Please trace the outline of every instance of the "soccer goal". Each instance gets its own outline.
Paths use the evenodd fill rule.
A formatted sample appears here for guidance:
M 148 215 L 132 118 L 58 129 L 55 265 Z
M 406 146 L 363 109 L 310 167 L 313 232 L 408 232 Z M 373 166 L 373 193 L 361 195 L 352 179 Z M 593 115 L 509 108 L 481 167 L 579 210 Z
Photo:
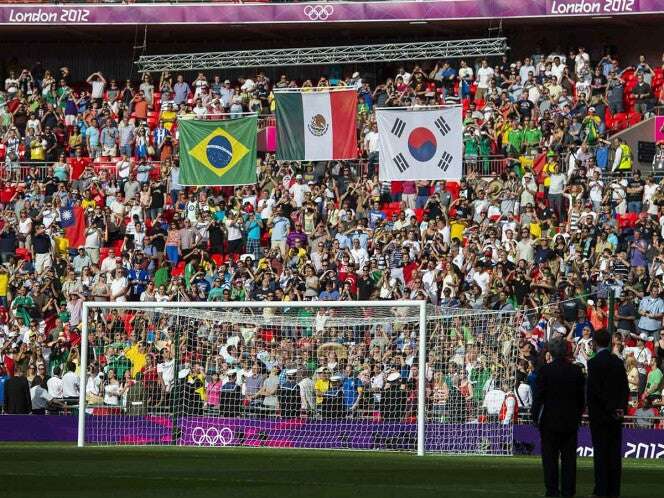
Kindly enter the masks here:
M 131 303 L 84 303 L 81 348 L 81 386 L 78 445 L 102 445 L 246 446 L 407 451 L 424 453 L 512 454 L 512 415 L 508 408 L 514 376 L 515 345 L 510 332 L 512 315 L 501 313 L 434 309 L 419 301 L 329 302 Z

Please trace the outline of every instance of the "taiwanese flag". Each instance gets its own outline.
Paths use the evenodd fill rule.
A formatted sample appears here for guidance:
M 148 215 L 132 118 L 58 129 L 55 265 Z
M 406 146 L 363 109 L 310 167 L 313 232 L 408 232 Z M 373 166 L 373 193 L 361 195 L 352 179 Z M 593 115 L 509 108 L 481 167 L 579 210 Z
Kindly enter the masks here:
M 83 209 L 79 206 L 73 206 L 60 209 L 60 225 L 64 230 L 65 236 L 69 242 L 69 248 L 77 248 L 84 246 L 86 238 L 85 233 L 86 228 L 85 221 L 85 214 Z

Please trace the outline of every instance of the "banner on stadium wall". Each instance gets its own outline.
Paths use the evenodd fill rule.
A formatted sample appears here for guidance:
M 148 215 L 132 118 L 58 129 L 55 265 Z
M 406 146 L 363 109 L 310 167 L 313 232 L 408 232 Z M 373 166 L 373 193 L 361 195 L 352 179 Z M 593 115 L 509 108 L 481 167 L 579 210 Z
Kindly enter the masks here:
M 381 2 L 310 3 L 260 4 L 181 5 L 168 3 L 116 5 L 0 5 L 0 25 L 122 25 L 196 24 L 309 23 L 364 22 L 469 19 L 515 18 L 557 16 L 589 16 L 657 13 L 664 11 L 664 0 L 430 0 L 421 2 L 403 1 Z
M 245 446 L 371 449 L 390 449 L 413 450 L 416 439 L 416 424 L 394 423 L 371 423 L 345 420 L 343 424 L 322 421 L 284 420 L 280 419 L 264 420 L 205 417 L 181 417 L 180 443 L 195 446 Z M 88 416 L 86 420 L 86 442 L 105 444 L 169 444 L 172 440 L 172 418 L 164 416 L 115 416 L 104 416 Z M 78 418 L 73 416 L 4 415 L 0 417 L 0 441 L 76 441 Z M 664 459 L 664 430 L 648 429 L 623 429 L 623 457 L 630 459 Z M 468 445 L 477 444 L 480 423 L 454 426 L 442 424 L 427 424 L 427 450 L 440 451 L 442 445 L 456 444 L 455 448 L 460 448 L 459 442 L 466 441 Z M 514 454 L 539 455 L 541 451 L 539 431 L 531 425 L 515 425 L 514 430 Z M 590 457 L 593 453 L 590 431 L 586 426 L 579 430 L 577 455 Z M 492 428 L 483 427 L 482 434 L 498 434 L 497 438 L 504 441 L 504 431 L 511 431 L 510 427 L 496 426 Z M 439 435 L 444 433 L 446 442 Z M 480 444 L 488 444 L 485 438 Z
M 656 116 L 655 121 L 655 142 L 664 141 L 664 116 Z
M 443 108 L 402 108 L 398 109 L 380 108 L 376 110 L 380 149 L 379 180 L 384 181 L 461 179 L 462 175 L 463 141 L 462 110 L 460 106 Z
M 180 141 L 180 184 L 185 185 L 207 186 L 214 185 L 244 185 L 256 183 L 257 131 L 257 116 L 253 115 L 220 121 L 198 120 L 179 120 L 178 130 Z
M 276 103 L 277 143 L 277 160 L 296 161 L 314 161 L 355 159 L 357 155 L 357 141 L 356 122 L 358 94 L 354 88 L 345 88 L 340 90 L 316 91 L 309 89 L 279 91 L 274 92 Z

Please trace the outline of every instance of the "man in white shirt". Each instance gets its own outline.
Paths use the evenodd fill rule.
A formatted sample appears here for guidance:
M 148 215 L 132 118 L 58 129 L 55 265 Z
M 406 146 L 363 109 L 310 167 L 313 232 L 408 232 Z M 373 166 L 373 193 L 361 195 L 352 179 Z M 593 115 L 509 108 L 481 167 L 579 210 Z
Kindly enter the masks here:
M 101 262 L 100 273 L 113 273 L 116 269 L 118 265 L 117 264 L 115 250 L 112 248 L 110 248 L 107 257 Z
M 646 386 L 647 374 L 647 370 L 651 362 L 652 357 L 652 353 L 646 346 L 646 342 L 652 339 L 643 331 L 638 337 L 637 346 L 633 347 L 626 347 L 623 352 L 626 358 L 629 355 L 633 355 L 637 363 L 637 368 L 639 375 L 639 394 L 643 393 Z
M 306 192 L 310 192 L 311 190 L 308 185 L 304 184 L 303 177 L 300 173 L 296 177 L 296 183 L 290 186 L 289 191 L 293 197 L 295 201 L 298 208 L 302 207 L 304 200 Z
M 129 159 L 128 155 L 123 154 L 120 160 L 116 164 L 116 170 L 119 181 L 125 180 L 128 178 L 131 170 L 131 162 Z
M 63 381 L 60 377 L 61 372 L 61 368 L 58 366 L 53 369 L 53 376 L 50 377 L 47 382 L 47 386 L 48 392 L 51 397 L 55 399 L 62 399 L 64 396 L 64 392 Z
M 497 420 L 506 397 L 506 393 L 497 386 L 487 391 L 482 405 L 491 421 Z
M 110 284 L 110 300 L 118 302 L 126 302 L 126 295 L 128 288 L 128 281 L 124 274 L 123 268 L 118 267 L 115 271 L 115 275 Z
M 92 88 L 91 93 L 91 98 L 101 103 L 102 98 L 103 99 L 106 81 L 101 72 L 95 72 L 88 77 L 86 81 L 90 84 Z
M 552 66 L 551 67 L 551 71 L 552 75 L 556 77 L 558 83 L 560 83 L 566 66 L 557 55 L 553 60 Z
M 360 246 L 360 242 L 359 238 L 353 239 L 352 247 L 350 250 L 351 255 L 356 265 L 361 270 L 369 259 L 369 256 L 367 250 Z
M 398 77 L 402 78 L 404 84 L 408 85 L 411 79 L 411 74 L 405 71 L 404 67 L 400 67 L 396 76 L 395 77 L 395 82 Z
M 584 47 L 579 47 L 578 53 L 575 57 L 575 71 L 578 77 L 585 73 L 589 67 L 590 58 L 588 53 L 586 53 Z
M 67 362 L 67 371 L 62 378 L 63 390 L 63 398 L 74 398 L 78 399 L 80 391 L 80 387 L 79 376 L 75 372 L 76 368 L 76 364 L 73 362 Z
M 477 72 L 477 78 L 478 84 L 475 98 L 478 99 L 484 100 L 489 88 L 491 79 L 494 77 L 494 70 L 490 67 L 485 59 L 481 61 L 481 65 Z
M 532 63 L 531 59 L 526 57 L 522 66 L 520 67 L 519 72 L 522 81 L 526 82 L 529 78 L 529 73 L 532 73 L 534 77 L 536 74 L 536 70 Z

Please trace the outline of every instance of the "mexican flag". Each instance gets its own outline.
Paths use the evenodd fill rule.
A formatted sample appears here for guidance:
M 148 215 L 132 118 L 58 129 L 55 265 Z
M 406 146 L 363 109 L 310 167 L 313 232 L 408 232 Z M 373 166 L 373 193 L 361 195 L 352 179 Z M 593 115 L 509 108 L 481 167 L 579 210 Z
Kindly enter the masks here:
M 356 123 L 357 103 L 358 97 L 355 89 L 325 89 L 321 91 L 314 89 L 309 89 L 294 91 L 287 90 L 275 92 L 276 104 L 277 138 L 277 159 L 291 161 L 336 160 L 353 159 L 357 158 L 357 140 Z
M 198 186 L 221 185 L 225 186 L 254 184 L 257 180 L 256 171 L 257 115 L 218 121 L 189 119 L 179 121 L 178 126 L 180 145 L 180 184 Z

